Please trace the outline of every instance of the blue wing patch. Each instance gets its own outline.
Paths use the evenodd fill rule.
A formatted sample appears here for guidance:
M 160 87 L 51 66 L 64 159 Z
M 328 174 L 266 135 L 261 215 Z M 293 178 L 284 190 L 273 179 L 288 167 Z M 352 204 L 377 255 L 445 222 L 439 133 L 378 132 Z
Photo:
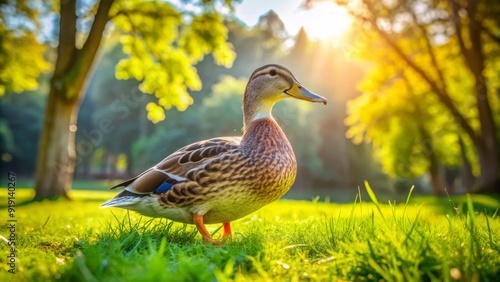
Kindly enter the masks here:
M 175 184 L 170 183 L 166 181 L 165 180 L 154 192 L 154 193 L 161 194 L 166 192 L 170 190 L 174 185 Z

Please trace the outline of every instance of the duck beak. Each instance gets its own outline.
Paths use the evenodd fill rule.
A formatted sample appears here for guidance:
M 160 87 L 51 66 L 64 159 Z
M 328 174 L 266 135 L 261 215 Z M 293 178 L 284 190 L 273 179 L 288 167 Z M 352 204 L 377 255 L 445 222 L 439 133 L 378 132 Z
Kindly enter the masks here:
M 310 91 L 304 87 L 299 83 L 295 81 L 294 82 L 291 88 L 284 91 L 284 93 L 285 93 L 294 98 L 295 98 L 312 102 L 324 103 L 322 104 L 326 105 L 327 103 L 327 99 Z

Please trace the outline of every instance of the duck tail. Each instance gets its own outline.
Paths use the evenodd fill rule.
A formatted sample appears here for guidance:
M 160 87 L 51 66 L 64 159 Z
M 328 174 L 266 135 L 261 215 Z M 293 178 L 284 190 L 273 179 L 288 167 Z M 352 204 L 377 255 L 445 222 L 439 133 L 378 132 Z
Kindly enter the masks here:
M 127 190 L 124 190 L 112 199 L 109 200 L 104 203 L 101 207 L 102 208 L 111 207 L 115 207 L 128 208 L 133 206 L 137 204 L 144 197 L 149 196 L 149 192 L 148 194 L 138 194 L 131 192 Z

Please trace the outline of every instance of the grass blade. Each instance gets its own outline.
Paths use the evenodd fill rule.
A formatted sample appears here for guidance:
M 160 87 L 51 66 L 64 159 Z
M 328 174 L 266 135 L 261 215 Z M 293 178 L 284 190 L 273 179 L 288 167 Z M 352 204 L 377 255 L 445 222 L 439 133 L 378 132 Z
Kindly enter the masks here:
M 374 192 L 368 182 L 368 181 L 365 180 L 364 185 L 365 183 L 365 187 L 370 198 L 375 205 L 377 209 L 384 221 L 385 221 L 385 217 L 380 207 L 380 204 Z

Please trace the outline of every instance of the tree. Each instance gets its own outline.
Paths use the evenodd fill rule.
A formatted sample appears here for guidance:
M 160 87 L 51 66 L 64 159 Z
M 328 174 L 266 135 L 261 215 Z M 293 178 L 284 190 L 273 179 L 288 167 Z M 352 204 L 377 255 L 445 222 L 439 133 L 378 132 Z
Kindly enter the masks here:
M 259 35 L 262 36 L 261 43 L 261 47 L 263 50 L 263 57 L 268 60 L 272 58 L 279 49 L 275 48 L 283 43 L 287 37 L 286 29 L 284 24 L 276 12 L 269 10 L 268 12 L 260 16 L 255 28 Z
M 49 70 L 49 65 L 43 58 L 46 48 L 37 41 L 36 34 L 41 28 L 36 20 L 38 15 L 37 11 L 33 10 L 27 1 L 11 1 L 8 0 L 0 2 L 0 96 L 2 96 L 7 92 L 14 92 L 19 93 L 26 90 L 35 90 L 38 86 L 38 76 L 44 71 Z M 43 12 L 45 8 L 42 4 L 40 8 Z M 30 24 L 35 22 L 35 26 Z M 27 68 L 28 64 L 31 67 Z
M 365 59 L 373 61 L 380 68 L 390 68 L 380 55 L 373 55 L 378 51 L 384 53 L 384 57 L 390 59 L 397 71 L 392 73 L 386 71 L 364 80 L 368 83 L 377 79 L 383 83 L 374 83 L 375 86 L 395 84 L 394 76 L 402 72 L 408 77 L 413 77 L 411 88 L 397 88 L 402 92 L 415 87 L 421 88 L 419 94 L 427 93 L 433 97 L 423 105 L 424 109 L 440 109 L 432 118 L 442 115 L 449 117 L 448 122 L 437 122 L 434 126 L 453 126 L 457 128 L 459 138 L 455 138 L 457 149 L 460 139 L 474 148 L 479 168 L 479 176 L 477 184 L 480 190 L 500 193 L 499 176 L 500 167 L 498 126 L 500 110 L 498 100 L 498 60 L 500 47 L 498 11 L 500 7 L 492 1 L 411 1 L 385 2 L 365 0 L 359 5 L 350 4 L 345 1 L 336 1 L 344 6 L 359 23 L 357 33 L 361 34 L 366 29 L 364 41 L 360 35 L 352 47 L 362 49 Z M 386 138 L 383 130 L 377 130 L 373 120 L 359 108 L 353 108 L 351 114 L 351 126 L 357 127 L 357 136 L 368 141 Z M 413 105 L 416 101 L 404 94 L 403 97 L 392 97 L 386 101 L 387 118 L 392 118 L 390 105 L 399 101 Z M 378 99 L 375 95 L 365 89 L 365 94 L 357 101 Z M 406 120 L 418 118 L 414 116 L 408 116 Z M 355 118 L 362 115 L 367 118 Z M 440 104 L 435 107 L 432 103 Z
M 444 194 L 444 185 L 442 164 L 452 167 L 458 166 L 461 161 L 458 140 L 459 129 L 450 116 L 422 84 L 418 76 L 411 76 L 411 71 L 402 72 L 401 67 L 382 52 L 371 52 L 371 56 L 385 61 L 385 64 L 374 69 L 368 75 L 360 86 L 364 94 L 350 103 L 350 115 L 346 122 L 350 127 L 347 135 L 352 138 L 354 142 L 359 143 L 364 139 L 372 142 L 379 160 L 381 161 L 384 171 L 393 177 L 401 177 L 407 179 L 418 177 L 429 171 L 431 179 L 431 185 L 435 194 Z M 386 81 L 386 77 L 391 77 L 390 82 Z
M 2 100 L 0 104 L 0 155 L 1 173 L 5 172 L 8 163 L 9 169 L 26 176 L 34 166 L 33 156 L 36 152 L 33 141 L 39 130 L 38 118 L 40 114 L 41 102 L 38 93 L 31 92 L 39 87 L 38 78 L 42 72 L 46 71 L 51 67 L 44 59 L 47 49 L 44 45 L 38 44 L 36 33 L 41 29 L 40 25 L 33 25 L 29 24 L 37 19 L 37 12 L 30 8 L 29 2 L 23 1 L 0 1 L 0 96 Z M 22 99 L 15 96 L 24 91 L 28 91 Z M 18 132 L 18 128 L 23 128 L 24 132 Z M 44 10 L 45 8 L 42 4 L 39 9 Z M 23 111 L 19 111 L 22 107 Z
M 298 33 L 295 37 L 295 41 L 294 45 L 291 49 L 289 55 L 290 58 L 294 58 L 296 59 L 292 62 L 298 66 L 301 64 L 305 63 L 306 59 L 307 59 L 306 55 L 311 55 L 312 50 L 311 49 L 313 44 L 309 39 L 307 34 L 304 28 L 302 27 L 301 27 Z
M 213 53 L 215 62 L 229 67 L 235 55 L 227 41 L 227 31 L 222 22 L 222 17 L 214 8 L 220 1 L 193 1 L 190 6 L 201 8 L 202 13 L 189 12 L 162 1 L 115 0 L 103 0 L 90 3 L 84 3 L 78 7 L 76 0 L 60 1 L 59 7 L 52 7 L 59 17 L 57 56 L 54 66 L 39 146 L 35 183 L 36 198 L 66 196 L 72 181 L 75 159 L 74 142 L 79 105 L 87 81 L 108 27 L 118 29 L 122 34 L 120 39 L 128 56 L 117 65 L 116 76 L 120 79 L 134 78 L 143 82 L 139 89 L 146 93 L 155 95 L 159 101 L 148 104 L 148 117 L 155 123 L 164 117 L 163 111 L 172 107 L 183 110 L 192 103 L 192 99 L 188 93 L 188 89 L 196 90 L 201 88 L 201 83 L 193 65 L 200 60 L 208 53 Z M 26 26 L 37 25 L 39 20 L 40 5 L 21 1 L 14 3 L 7 3 L 8 7 L 22 8 L 23 15 L 7 15 L 7 19 L 13 18 L 12 24 L 6 26 L 11 34 L 17 34 L 17 22 L 30 21 Z M 31 40 L 28 46 L 40 46 L 36 40 Z M 221 4 L 231 7 L 231 1 L 224 0 Z M 38 62 L 39 51 L 28 56 L 38 55 L 34 62 Z M 104 128 L 111 125 L 103 123 Z

